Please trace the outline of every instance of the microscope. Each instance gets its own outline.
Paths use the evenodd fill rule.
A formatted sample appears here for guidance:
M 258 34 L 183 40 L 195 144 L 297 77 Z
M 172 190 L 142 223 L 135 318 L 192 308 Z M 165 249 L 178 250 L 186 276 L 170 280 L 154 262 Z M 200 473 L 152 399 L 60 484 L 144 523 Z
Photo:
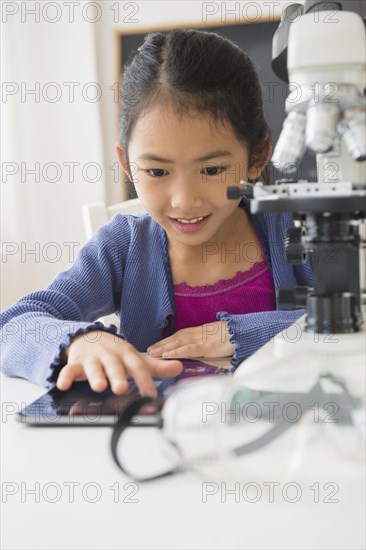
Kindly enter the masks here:
M 337 2 L 306 1 L 304 5 L 292 4 L 284 11 L 281 23 L 273 39 L 272 66 L 276 74 L 289 84 L 289 94 L 286 100 L 286 118 L 271 160 L 275 167 L 290 177 L 276 181 L 274 185 L 265 186 L 258 183 L 251 189 L 251 209 L 252 213 L 288 211 L 292 213 L 295 227 L 288 231 L 284 242 L 287 260 L 292 264 L 300 264 L 306 261 L 308 254 L 312 254 L 313 276 L 313 288 L 301 287 L 280 289 L 278 298 L 281 309 L 306 309 L 306 315 L 301 328 L 301 336 L 296 343 L 296 360 L 306 362 L 311 347 L 325 368 L 324 362 L 342 362 L 345 366 L 350 359 L 348 352 L 360 366 L 365 364 L 365 332 L 362 309 L 365 302 L 365 257 L 366 177 L 366 117 L 365 106 L 366 68 L 366 40 L 365 35 L 366 3 L 349 1 Z M 318 182 L 309 182 L 290 176 L 297 173 L 306 148 L 316 155 Z M 228 198 L 237 198 L 249 193 L 244 181 L 242 187 L 228 187 Z M 319 341 L 328 343 L 326 354 L 321 352 Z M 332 341 L 336 343 L 334 353 L 329 353 Z

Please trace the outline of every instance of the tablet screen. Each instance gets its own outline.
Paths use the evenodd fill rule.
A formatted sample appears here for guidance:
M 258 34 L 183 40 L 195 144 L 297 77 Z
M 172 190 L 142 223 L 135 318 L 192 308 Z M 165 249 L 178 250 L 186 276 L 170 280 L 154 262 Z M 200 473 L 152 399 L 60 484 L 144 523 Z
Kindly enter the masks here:
M 62 391 L 55 387 L 19 412 L 16 419 L 27 424 L 46 426 L 53 425 L 88 425 L 92 426 L 113 425 L 126 407 L 140 396 L 138 389 L 134 381 L 130 379 L 128 391 L 121 395 L 115 395 L 109 387 L 104 392 L 94 392 L 91 388 L 88 381 L 74 382 L 71 388 L 66 391 Z M 194 359 L 182 359 L 183 370 L 178 377 L 170 378 L 153 378 L 158 392 L 158 399 L 162 405 L 173 389 L 178 380 L 195 376 L 218 375 L 228 375 L 231 365 L 229 360 L 211 360 L 212 364 Z M 131 423 L 148 426 L 156 425 L 159 419 L 153 405 L 145 405 Z

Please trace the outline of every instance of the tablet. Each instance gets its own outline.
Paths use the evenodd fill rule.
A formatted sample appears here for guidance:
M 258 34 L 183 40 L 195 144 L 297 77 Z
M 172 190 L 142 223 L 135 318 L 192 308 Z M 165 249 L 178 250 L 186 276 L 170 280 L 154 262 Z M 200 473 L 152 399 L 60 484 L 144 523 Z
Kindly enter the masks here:
M 96 392 L 91 389 L 88 381 L 74 382 L 71 388 L 66 391 L 62 391 L 55 387 L 17 413 L 17 420 L 27 424 L 41 426 L 81 426 L 110 426 L 114 424 L 127 405 L 141 396 L 134 381 L 130 379 L 128 391 L 121 395 L 115 395 L 109 387 L 104 392 Z M 178 380 L 194 376 L 219 375 L 228 375 L 232 370 L 229 357 L 225 360 L 221 359 L 208 359 L 204 361 L 193 359 L 179 359 L 183 364 L 183 370 L 179 376 L 172 378 L 153 378 L 158 392 L 158 399 L 162 405 L 173 389 Z M 155 407 L 151 405 L 145 405 L 130 423 L 145 426 L 158 425 L 160 417 L 156 413 Z

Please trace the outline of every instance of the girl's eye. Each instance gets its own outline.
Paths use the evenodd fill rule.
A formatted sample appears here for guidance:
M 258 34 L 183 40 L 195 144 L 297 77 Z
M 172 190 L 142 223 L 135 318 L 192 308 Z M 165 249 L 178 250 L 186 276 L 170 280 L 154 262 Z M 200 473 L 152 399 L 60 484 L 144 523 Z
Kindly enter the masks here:
M 225 169 L 225 166 L 221 165 L 222 166 L 217 166 L 207 167 L 203 169 L 208 171 L 205 175 L 211 176 L 215 176 L 222 173 Z
M 210 176 L 215 176 L 221 173 L 226 169 L 222 164 L 219 168 L 219 166 L 213 166 L 204 168 L 203 171 L 208 171 L 204 174 Z M 160 178 L 166 175 L 167 171 L 159 168 L 160 169 L 149 169 L 143 170 L 151 176 L 155 178 Z
M 146 169 L 148 170 L 143 170 L 153 177 L 158 178 L 159 178 L 165 175 L 161 172 L 166 172 L 165 170 L 161 169 Z M 151 174 L 151 172 L 154 172 L 154 174 Z

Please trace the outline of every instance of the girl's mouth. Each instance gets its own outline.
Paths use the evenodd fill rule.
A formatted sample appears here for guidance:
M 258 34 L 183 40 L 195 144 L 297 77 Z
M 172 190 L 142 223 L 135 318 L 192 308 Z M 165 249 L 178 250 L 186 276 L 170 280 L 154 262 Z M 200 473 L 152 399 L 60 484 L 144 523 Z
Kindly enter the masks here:
M 182 232 L 196 232 L 202 229 L 207 223 L 211 215 L 210 214 L 206 216 L 202 216 L 190 219 L 178 218 L 179 219 L 170 218 L 175 228 Z

